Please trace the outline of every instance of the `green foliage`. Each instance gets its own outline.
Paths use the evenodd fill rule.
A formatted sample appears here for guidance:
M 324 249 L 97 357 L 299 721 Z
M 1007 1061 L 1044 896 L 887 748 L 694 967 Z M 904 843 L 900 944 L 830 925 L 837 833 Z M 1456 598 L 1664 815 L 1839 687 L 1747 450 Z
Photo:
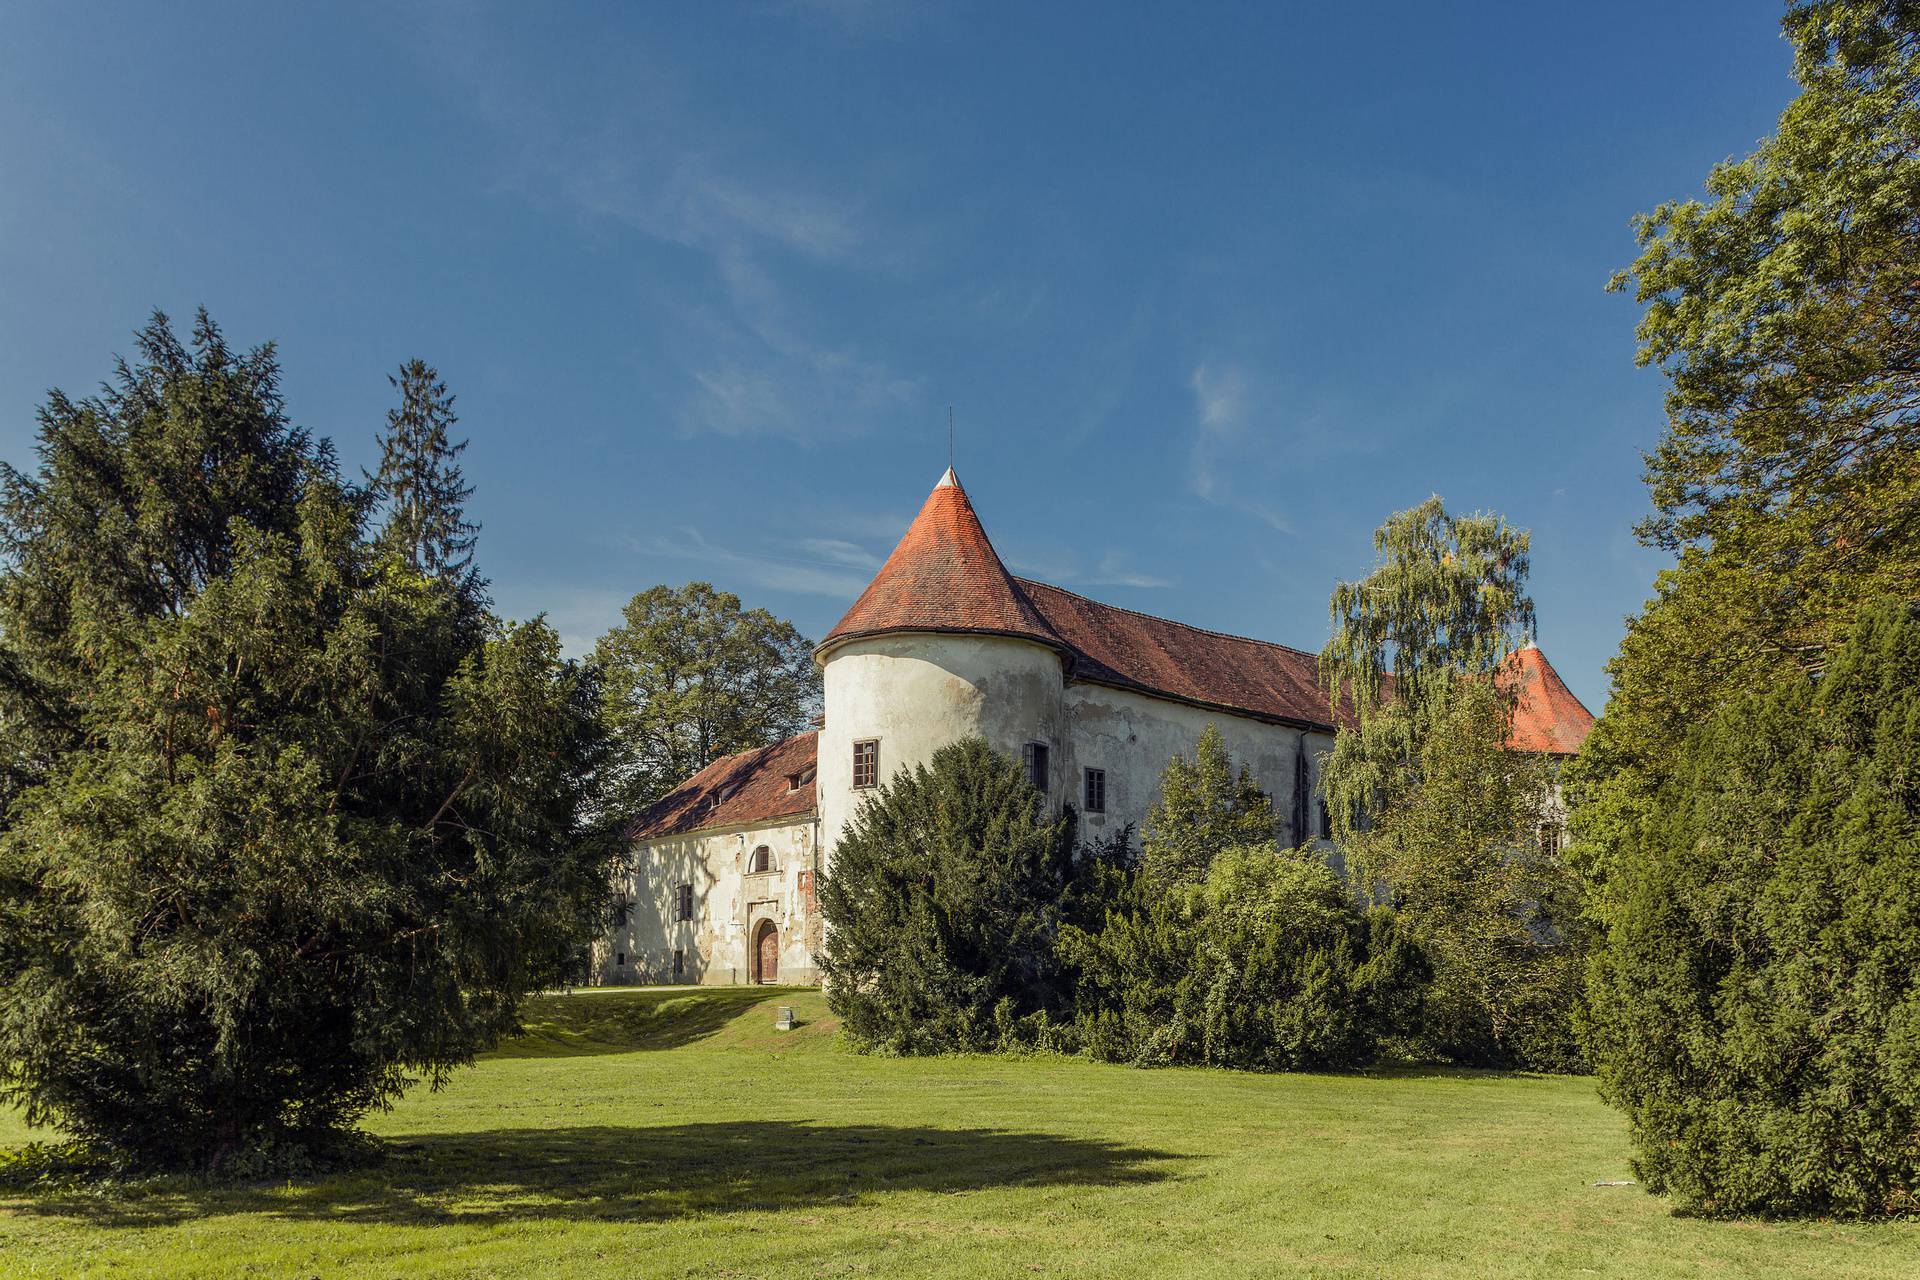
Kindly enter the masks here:
M 835 846 L 831 872 L 822 880 L 819 901 L 827 932 L 819 960 L 832 1007 L 855 1042 L 865 1048 L 904 1054 L 986 1050 L 994 1046 L 1007 1022 L 1057 1007 L 1061 983 L 1052 953 L 1063 891 L 1071 872 L 1071 820 L 1045 816 L 1042 799 L 1018 764 L 994 752 L 982 739 L 970 738 L 940 749 L 928 763 L 897 774 L 861 805 Z
M 1673 200 L 1636 221 L 1641 254 L 1613 283 L 1646 305 L 1639 329 L 1641 363 L 1658 365 L 1669 379 L 1666 432 L 1645 468 L 1655 510 L 1638 531 L 1645 542 L 1680 554 L 1629 631 L 1611 670 L 1615 692 L 1590 748 L 1569 778 L 1575 834 L 1592 875 L 1605 877 L 1648 819 L 1650 797 L 1684 733 L 1731 698 L 1768 686 L 1790 669 L 1814 674 L 1867 602 L 1884 593 L 1906 594 L 1920 577 L 1920 346 L 1914 319 L 1920 272 L 1920 10 L 1902 0 L 1799 0 L 1784 18 L 1801 92 L 1753 155 L 1714 168 L 1702 199 Z
M 1493 512 L 1454 517 L 1436 495 L 1415 508 L 1393 514 L 1373 535 L 1380 562 L 1361 582 L 1337 584 L 1329 604 L 1333 633 L 1320 656 L 1321 676 L 1335 702 L 1346 700 L 1362 724 L 1396 710 L 1421 707 L 1430 692 L 1445 697 L 1458 675 L 1490 677 L 1533 627 L 1533 604 L 1525 590 L 1531 537 Z M 1364 807 L 1365 795 L 1352 797 Z
M 1517 687 L 1502 677 L 1503 666 L 1533 626 L 1533 606 L 1526 592 L 1529 537 L 1492 513 L 1454 518 L 1436 498 L 1390 518 L 1374 535 L 1381 562 L 1364 580 L 1337 586 L 1331 605 L 1334 633 L 1320 658 L 1330 696 L 1347 699 L 1353 718 L 1340 728 L 1322 780 L 1337 842 L 1358 884 L 1374 901 L 1390 901 L 1431 962 L 1434 978 L 1416 1051 L 1450 1060 L 1567 1069 L 1578 1065 L 1569 1018 L 1577 997 L 1581 956 L 1577 884 L 1557 850 L 1540 839 L 1541 826 L 1557 827 L 1552 770 L 1544 760 L 1508 750 Z
M 477 527 L 465 518 L 465 505 L 474 492 L 464 479 L 457 460 L 468 442 L 451 440 L 451 430 L 457 423 L 453 397 L 434 369 L 417 359 L 404 363 L 397 377 L 388 377 L 402 399 L 398 408 L 389 412 L 387 427 L 380 439 L 382 461 L 372 481 L 373 497 L 386 508 L 382 544 L 398 554 L 417 573 L 459 583 L 474 592 L 480 588 L 473 557 Z
M 634 596 L 623 609 L 623 621 L 599 640 L 594 661 L 604 674 L 603 722 L 613 742 L 614 801 L 621 811 L 630 814 L 719 757 L 779 741 L 805 730 L 820 703 L 820 677 L 812 660 L 812 644 L 791 625 L 762 609 L 743 610 L 739 598 L 701 581 L 676 589 L 658 585 Z
M 1158 795 L 1146 819 L 1138 871 L 1149 893 L 1163 893 L 1204 880 L 1213 857 L 1221 850 L 1238 845 L 1271 843 L 1275 833 L 1270 799 L 1257 788 L 1245 767 L 1236 772 L 1218 729 L 1210 724 L 1197 742 L 1193 757 L 1175 756 L 1163 771 Z
M 1501 692 L 1488 681 L 1461 681 L 1429 708 L 1435 718 L 1422 738 L 1410 779 L 1394 781 L 1397 801 L 1364 830 L 1350 832 L 1342 847 L 1355 878 L 1372 898 L 1392 902 L 1431 960 L 1434 976 L 1419 1037 L 1425 1052 L 1451 1060 L 1478 1063 L 1520 1063 L 1537 1069 L 1568 1070 L 1580 1067 L 1569 1018 L 1578 1000 L 1585 938 L 1578 881 L 1554 848 L 1540 839 L 1540 828 L 1556 822 L 1547 804 L 1553 769 L 1543 758 L 1506 749 L 1508 710 Z
M 189 352 L 159 315 L 140 336 L 141 356 L 98 398 L 74 403 L 55 392 L 43 412 L 38 472 L 0 474 L 0 709 L 14 790 L 0 837 L 0 1095 L 130 1167 L 266 1168 L 283 1151 L 337 1149 L 340 1127 L 397 1096 L 410 1074 L 438 1080 L 513 1023 L 523 994 L 548 980 L 602 919 L 616 849 L 583 821 L 601 752 L 592 679 L 564 660 L 546 624 L 504 625 L 487 616 L 460 582 L 422 573 L 366 528 L 370 498 L 340 481 L 330 450 L 286 422 L 270 347 L 236 356 L 203 313 Z
M 1653 1187 L 1705 1212 L 1884 1213 L 1920 1210 L 1920 875 L 1920 617 L 1910 605 L 1887 602 L 1869 611 L 1816 685 L 1794 672 L 1731 704 L 1687 735 L 1643 825 L 1600 903 L 1609 941 L 1593 967 L 1590 1041 L 1606 1094 L 1628 1113 L 1641 1176 Z
M 1426 967 L 1385 907 L 1363 913 L 1325 861 L 1309 851 L 1279 852 L 1269 844 L 1219 849 L 1202 882 L 1149 893 L 1143 884 L 1117 897 L 1095 929 L 1069 925 L 1061 931 L 1060 952 L 1077 974 L 1078 1041 L 1096 1058 L 1142 1065 L 1198 1064 L 1261 1070 L 1294 1070 L 1359 1065 L 1374 1060 L 1382 1038 L 1410 1020 L 1418 1006 Z

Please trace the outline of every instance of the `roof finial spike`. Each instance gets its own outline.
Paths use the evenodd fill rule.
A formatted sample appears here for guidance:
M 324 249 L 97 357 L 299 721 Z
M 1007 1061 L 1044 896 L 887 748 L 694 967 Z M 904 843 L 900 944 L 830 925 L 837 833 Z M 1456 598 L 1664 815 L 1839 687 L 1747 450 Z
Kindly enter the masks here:
M 935 487 L 958 487 L 958 480 L 953 466 L 954 452 L 954 412 L 953 407 L 949 405 L 949 466 Z

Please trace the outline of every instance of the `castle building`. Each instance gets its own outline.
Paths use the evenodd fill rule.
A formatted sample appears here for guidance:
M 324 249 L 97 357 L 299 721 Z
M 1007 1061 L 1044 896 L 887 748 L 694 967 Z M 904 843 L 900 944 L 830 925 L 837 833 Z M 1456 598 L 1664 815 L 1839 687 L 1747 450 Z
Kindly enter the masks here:
M 594 982 L 813 983 L 821 927 L 815 891 L 839 834 L 870 790 L 948 744 L 975 734 L 1023 765 L 1050 802 L 1077 808 L 1082 839 L 1096 840 L 1143 824 L 1168 760 L 1191 750 L 1209 724 L 1272 799 L 1281 839 L 1291 846 L 1329 835 L 1327 812 L 1319 800 L 1321 759 L 1333 746 L 1336 716 L 1320 683 L 1315 655 L 1272 643 L 1219 633 L 1109 605 L 1007 572 L 962 487 L 949 468 L 880 571 L 815 651 L 825 687 L 821 728 L 786 741 L 716 760 L 640 814 L 630 829 L 635 848 L 625 922 L 595 945 L 591 975 Z M 1507 670 L 1520 683 L 1513 748 L 1562 756 L 1577 752 L 1594 720 L 1537 648 L 1516 653 Z

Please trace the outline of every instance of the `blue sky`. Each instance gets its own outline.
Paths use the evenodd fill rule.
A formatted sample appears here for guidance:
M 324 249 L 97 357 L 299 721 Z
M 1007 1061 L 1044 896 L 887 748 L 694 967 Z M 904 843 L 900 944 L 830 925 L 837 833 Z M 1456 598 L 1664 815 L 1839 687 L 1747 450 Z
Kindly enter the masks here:
M 1602 286 L 1632 255 L 1630 215 L 1697 189 L 1713 161 L 1750 151 L 1792 93 L 1775 7 L 1766 4 L 972 5 L 853 0 L 729 5 L 81 6 L 14 1 L 0 46 L 0 457 L 25 464 L 45 389 L 91 390 L 154 306 L 183 321 L 203 302 L 236 342 L 279 341 L 293 414 L 365 465 L 390 397 L 385 374 L 415 354 L 437 365 L 460 398 L 484 567 L 505 612 L 546 612 L 579 651 L 636 589 L 704 577 L 823 635 L 882 559 L 945 465 L 947 405 L 957 406 L 959 471 L 1003 556 L 1015 569 L 1133 608 L 1312 649 L 1324 641 L 1330 587 L 1370 566 L 1372 528 L 1435 491 L 1457 509 L 1495 508 L 1532 532 L 1541 641 L 1576 693 L 1599 710 L 1607 660 L 1662 562 L 1629 533 L 1645 506 L 1638 454 L 1658 437 L 1662 379 L 1632 364 L 1636 305 Z

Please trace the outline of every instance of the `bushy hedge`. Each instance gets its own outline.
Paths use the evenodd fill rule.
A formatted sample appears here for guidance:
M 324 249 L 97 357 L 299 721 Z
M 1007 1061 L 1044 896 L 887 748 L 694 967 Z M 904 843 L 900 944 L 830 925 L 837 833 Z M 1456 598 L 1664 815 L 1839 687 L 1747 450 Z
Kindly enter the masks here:
M 1093 1057 L 1142 1065 L 1198 1064 L 1264 1070 L 1288 1070 L 1358 1065 L 1374 1060 L 1383 1036 L 1414 1022 L 1426 970 L 1420 954 L 1400 936 L 1390 910 L 1363 911 L 1322 857 L 1310 851 L 1278 851 L 1270 845 L 1231 847 L 1214 855 L 1201 883 L 1157 891 L 1144 879 L 1122 885 L 1097 928 L 1064 927 L 1060 950 L 1077 974 L 1075 1029 L 1079 1043 Z
M 1064 985 L 1053 950 L 1065 886 L 1072 869 L 1071 820 L 1044 814 L 1042 798 L 1018 766 L 975 737 L 943 748 L 928 763 L 897 775 L 860 806 L 835 848 L 831 873 L 824 878 L 819 898 L 827 929 L 820 961 L 830 1005 L 856 1043 L 871 1049 L 908 1054 L 990 1050 L 1021 1020 L 1058 1011 Z
M 927 764 L 893 778 L 863 803 L 840 840 L 820 897 L 827 930 L 820 962 L 830 1003 L 856 1045 L 880 1052 L 910 1054 L 1039 1049 L 1144 1065 L 1199 1064 L 1268 1070 L 1341 1067 L 1371 1062 L 1389 1040 L 1407 1041 L 1419 1025 L 1431 968 L 1387 907 L 1366 908 L 1317 850 L 1279 850 L 1264 797 L 1237 778 L 1216 735 L 1169 769 L 1171 803 L 1156 805 L 1147 843 L 1183 840 L 1179 875 L 1138 856 L 1128 832 L 1075 850 L 1073 815 L 1051 817 L 1021 768 L 976 737 L 940 750 Z M 1222 845 L 1227 833 L 1265 842 Z
M 1797 675 L 1725 709 L 1690 734 L 1651 814 L 1615 869 L 1603 900 L 1608 939 L 1592 970 L 1589 1042 L 1607 1096 L 1628 1113 L 1639 1174 L 1650 1187 L 1703 1212 L 1894 1212 L 1920 1209 L 1920 624 L 1911 605 L 1885 604 L 1865 617 L 1815 685 Z

